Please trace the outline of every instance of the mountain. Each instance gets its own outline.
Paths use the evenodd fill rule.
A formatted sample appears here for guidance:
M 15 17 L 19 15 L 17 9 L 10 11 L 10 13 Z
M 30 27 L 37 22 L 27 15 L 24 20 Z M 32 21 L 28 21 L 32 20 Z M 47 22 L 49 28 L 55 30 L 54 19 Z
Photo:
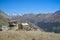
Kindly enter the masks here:
M 49 32 L 53 32 L 60 33 L 59 29 L 60 31 L 60 10 L 57 11 L 53 13 L 43 14 L 25 14 L 22 16 L 17 16 L 19 17 L 15 16 L 14 20 L 15 19 L 22 21 L 21 20 L 30 22 L 38 26 L 44 30 Z
M 7 22 L 8 22 L 10 17 L 5 13 L 1 10 L 0 11 L 0 26 L 7 24 Z
M 41 21 L 46 22 L 60 22 L 60 10 L 56 11 L 55 13 L 47 14 L 36 14 L 38 15 L 32 14 L 27 14 L 29 15 L 25 14 L 21 17 L 23 17 L 26 19 L 31 19 L 38 21 L 37 20 L 40 22 L 43 22 Z M 27 18 L 27 17 L 28 17 L 29 18 Z

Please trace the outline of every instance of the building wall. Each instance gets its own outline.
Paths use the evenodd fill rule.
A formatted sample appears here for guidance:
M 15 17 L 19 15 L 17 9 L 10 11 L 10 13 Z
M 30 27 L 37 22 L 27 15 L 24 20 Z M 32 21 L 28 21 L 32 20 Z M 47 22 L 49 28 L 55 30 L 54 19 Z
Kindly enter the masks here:
M 6 26 L 3 26 L 1 27 L 2 31 L 8 30 L 10 28 Z

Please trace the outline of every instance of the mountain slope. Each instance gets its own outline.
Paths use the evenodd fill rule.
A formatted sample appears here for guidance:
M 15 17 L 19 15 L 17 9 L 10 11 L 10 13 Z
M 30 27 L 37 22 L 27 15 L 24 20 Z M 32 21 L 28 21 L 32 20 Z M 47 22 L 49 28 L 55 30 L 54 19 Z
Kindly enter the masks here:
M 5 25 L 9 20 L 9 16 L 6 14 L 1 10 L 0 11 L 0 25 Z

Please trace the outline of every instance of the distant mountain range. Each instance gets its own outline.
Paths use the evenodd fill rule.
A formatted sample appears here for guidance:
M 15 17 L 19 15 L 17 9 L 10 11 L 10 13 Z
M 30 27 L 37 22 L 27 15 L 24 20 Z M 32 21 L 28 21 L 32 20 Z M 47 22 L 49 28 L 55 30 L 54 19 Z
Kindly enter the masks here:
M 42 28 L 44 31 L 48 31 L 48 32 L 56 32 L 56 33 L 60 33 L 59 29 L 60 30 L 60 10 L 56 11 L 56 12 L 50 14 L 49 12 L 48 14 L 32 14 L 32 13 L 31 14 L 25 14 L 21 16 L 20 15 L 16 15 L 14 16 L 12 15 L 12 16 L 8 17 L 8 15 L 5 14 L 4 12 L 1 11 L 0 9 L 0 14 L 1 16 L 0 16 L 0 19 L 7 19 L 11 17 L 12 19 L 14 19 L 14 20 L 18 20 L 19 22 L 30 22 L 40 27 L 40 28 Z M 1 14 L 2 14 L 2 15 Z
M 32 23 L 38 26 L 44 30 L 50 32 L 60 32 L 59 29 L 60 31 L 60 10 L 59 10 L 55 12 L 50 14 L 25 14 L 22 16 L 18 15 L 20 16 L 14 16 L 11 18 L 16 19 L 22 21 L 27 21 Z
M 12 16 L 12 18 L 16 19 L 17 18 L 18 19 L 23 18 L 21 19 L 25 19 L 29 21 L 34 20 L 34 21 L 45 22 L 60 22 L 60 10 L 59 10 L 55 12 L 50 14 L 25 14 L 21 16 L 20 15 Z

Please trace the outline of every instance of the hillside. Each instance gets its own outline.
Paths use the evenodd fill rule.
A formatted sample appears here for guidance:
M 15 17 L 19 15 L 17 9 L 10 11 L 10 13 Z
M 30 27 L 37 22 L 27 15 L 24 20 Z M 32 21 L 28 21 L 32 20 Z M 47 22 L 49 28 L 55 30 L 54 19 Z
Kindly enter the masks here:
M 60 40 L 60 34 L 55 33 L 51 33 L 38 31 L 14 31 L 10 30 L 12 31 L 3 31 L 1 32 L 0 30 L 0 40 Z
M 6 25 L 9 20 L 10 17 L 5 13 L 1 10 L 0 11 L 0 25 Z

